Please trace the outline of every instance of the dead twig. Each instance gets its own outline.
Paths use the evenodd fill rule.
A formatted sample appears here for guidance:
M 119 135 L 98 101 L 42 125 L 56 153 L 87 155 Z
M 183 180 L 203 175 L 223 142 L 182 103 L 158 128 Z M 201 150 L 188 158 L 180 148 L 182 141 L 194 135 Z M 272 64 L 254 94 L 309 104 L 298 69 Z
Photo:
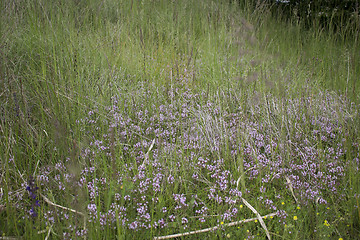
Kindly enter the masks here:
M 22 237 L 0 237 L 0 240 L 15 240 L 22 239 Z
M 238 225 L 244 223 L 251 222 L 259 219 L 258 217 L 256 218 L 246 219 L 239 221 L 229 223 L 221 225 L 222 226 L 216 226 L 204 229 L 198 230 L 182 233 L 170 235 L 155 237 L 154 236 L 154 240 L 167 239 L 175 238 L 180 237 L 191 235 L 195 234 L 208 232 L 216 230 L 222 227 L 228 227 Z M 273 213 L 266 215 L 261 217 L 261 218 L 265 218 L 273 216 L 277 215 L 275 214 L 277 213 Z
M 40 193 L 41 197 L 45 200 L 44 201 L 50 205 L 72 212 L 80 215 L 83 217 L 84 217 L 84 226 L 83 228 L 85 231 L 86 227 L 86 217 L 84 213 L 80 212 L 70 208 L 62 206 L 58 204 L 54 203 L 47 198 L 47 197 Z M 51 227 L 50 227 L 47 237 L 49 236 L 51 229 Z M 86 237 L 85 238 L 86 240 Z
M 150 151 L 151 151 L 155 143 L 155 137 L 152 141 L 152 142 L 146 154 L 145 153 L 143 164 L 142 162 L 141 167 L 144 167 L 145 166 L 145 162 L 148 161 Z
M 290 190 L 294 199 L 295 199 L 296 203 L 298 203 L 298 201 L 294 193 L 291 181 L 286 175 L 285 178 L 289 187 Z
M 69 211 L 80 215 L 84 217 L 86 216 L 83 213 L 70 208 L 65 207 L 52 202 L 53 201 L 50 201 L 47 197 L 42 194 L 40 194 L 46 203 L 47 203 L 53 206 Z
M 255 208 L 250 205 L 244 198 L 241 198 L 244 203 L 250 210 L 256 214 L 257 218 L 259 221 L 261 225 L 265 231 L 267 236 L 269 240 L 271 240 L 271 238 L 268 230 L 267 229 L 267 228 L 263 220 L 262 219 L 261 215 L 257 212 Z

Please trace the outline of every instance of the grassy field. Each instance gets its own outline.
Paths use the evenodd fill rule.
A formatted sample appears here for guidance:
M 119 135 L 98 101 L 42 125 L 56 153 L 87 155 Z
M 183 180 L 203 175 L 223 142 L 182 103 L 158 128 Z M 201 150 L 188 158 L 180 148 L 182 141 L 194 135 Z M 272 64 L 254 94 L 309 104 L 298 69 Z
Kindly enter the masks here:
M 259 4 L 254 10 L 230 1 L 104 0 L 1 1 L 0 28 L 0 239 L 294 239 L 360 239 L 360 113 L 360 46 L 357 35 L 348 35 L 349 31 L 333 32 L 317 28 L 304 29 L 300 21 L 286 21 L 271 15 L 268 7 Z

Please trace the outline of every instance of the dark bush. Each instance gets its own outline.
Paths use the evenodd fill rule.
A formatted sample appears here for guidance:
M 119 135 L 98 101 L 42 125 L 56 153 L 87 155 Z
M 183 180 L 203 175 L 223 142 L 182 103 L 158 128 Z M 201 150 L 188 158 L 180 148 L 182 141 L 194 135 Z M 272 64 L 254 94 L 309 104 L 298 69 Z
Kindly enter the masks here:
M 281 17 L 286 19 L 299 20 L 303 23 L 306 28 L 308 28 L 315 25 L 333 31 L 350 32 L 353 34 L 357 32 L 360 24 L 360 20 L 359 9 L 360 5 L 358 0 L 248 0 L 246 5 L 254 8 L 254 9 L 260 6 L 264 7 L 264 5 L 269 8 L 274 15 L 275 16 Z M 239 1 L 239 3 L 244 3 L 243 1 Z
M 277 8 L 282 8 L 287 9 L 287 13 L 288 17 L 295 16 L 304 20 L 309 24 L 317 19 L 322 25 L 333 24 L 337 25 L 342 24 L 347 21 L 351 21 L 355 18 L 359 18 L 359 2 L 356 0 L 264 0 L 272 5 L 273 5 Z

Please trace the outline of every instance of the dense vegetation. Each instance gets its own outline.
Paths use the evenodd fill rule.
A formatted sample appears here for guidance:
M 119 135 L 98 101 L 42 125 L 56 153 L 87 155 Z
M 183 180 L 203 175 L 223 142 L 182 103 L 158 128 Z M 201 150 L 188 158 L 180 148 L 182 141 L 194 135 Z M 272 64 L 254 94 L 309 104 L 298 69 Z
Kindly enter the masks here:
M 360 134 L 359 93 L 360 49 L 354 25 L 328 30 L 316 25 L 309 27 L 305 21 L 276 15 L 268 5 L 230 1 L 195 0 L 177 1 L 159 0 L 103 1 L 43 0 L 1 1 L 0 28 L 0 239 L 163 239 L 167 238 L 198 239 L 355 239 L 360 237 L 360 179 L 359 170 Z
M 360 6 L 359 1 L 355 0 L 254 0 L 252 1 L 240 1 L 240 3 L 247 3 L 252 9 L 257 8 L 262 5 L 264 6 L 272 12 L 272 17 L 279 18 L 289 21 L 300 21 L 303 26 L 308 29 L 313 29 L 325 31 L 329 31 L 341 38 L 349 38 L 353 40 L 359 38 L 360 16 L 359 10 Z

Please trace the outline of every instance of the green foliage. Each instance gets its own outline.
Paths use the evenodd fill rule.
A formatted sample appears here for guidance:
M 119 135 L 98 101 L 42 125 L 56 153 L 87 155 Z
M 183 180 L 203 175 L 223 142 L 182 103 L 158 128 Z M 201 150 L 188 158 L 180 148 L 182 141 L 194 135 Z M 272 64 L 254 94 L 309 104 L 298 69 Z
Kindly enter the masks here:
M 240 239 L 252 236 L 263 240 L 265 232 L 258 222 L 244 223 L 234 227 L 223 226 L 222 214 L 230 210 L 229 205 L 208 199 L 209 190 L 217 184 L 211 170 L 197 166 L 196 160 L 202 156 L 220 171 L 226 170 L 226 180 L 235 188 L 237 180 L 243 195 L 261 215 L 269 214 L 270 209 L 257 198 L 264 195 L 262 178 L 271 173 L 268 167 L 260 168 L 258 176 L 250 176 L 251 169 L 245 163 L 253 158 L 242 149 L 234 155 L 233 145 L 245 146 L 255 144 L 241 124 L 254 124 L 252 128 L 268 137 L 267 141 L 275 140 L 284 143 L 300 132 L 309 139 L 318 128 L 311 120 L 328 117 L 338 128 L 330 130 L 339 135 L 331 141 L 317 139 L 311 142 L 317 151 L 324 153 L 318 158 L 326 162 L 326 150 L 339 143 L 346 151 L 336 163 L 345 168 L 345 172 L 338 182 L 342 201 L 332 198 L 330 190 L 323 190 L 328 205 L 312 201 L 306 208 L 297 203 L 284 179 L 271 181 L 266 193 L 278 208 L 287 212 L 287 220 L 283 222 L 276 216 L 265 221 L 273 239 L 289 239 L 356 238 L 359 233 L 359 174 L 356 170 L 359 166 L 359 128 L 358 108 L 360 101 L 359 65 L 358 26 L 344 23 L 345 28 L 334 28 L 333 32 L 323 30 L 317 26 L 304 27 L 302 20 L 284 21 L 282 16 L 274 17 L 268 8 L 260 4 L 252 8 L 248 4 L 225 1 L 111 0 L 65 0 L 47 1 L 14 0 L 1 2 L 0 18 L 0 237 L 21 237 L 25 239 L 64 238 L 76 238 L 86 234 L 89 239 L 142 239 L 220 225 L 218 230 L 188 237 L 213 239 L 218 238 Z M 140 184 L 141 165 L 146 166 L 145 177 L 152 178 L 159 172 L 159 166 L 145 162 L 158 159 L 165 177 L 174 176 L 174 182 L 161 180 L 161 194 L 150 189 L 145 191 L 146 200 L 159 199 L 148 204 L 152 219 L 168 218 L 170 213 L 176 213 L 178 218 L 163 228 L 152 227 L 134 232 L 119 219 L 105 226 L 97 220 L 89 221 L 93 216 L 89 206 L 97 208 L 97 219 L 114 208 L 112 203 L 127 207 L 127 219 L 138 220 L 137 210 L 142 194 L 134 191 Z M 289 144 L 272 149 L 272 160 L 280 156 L 285 159 L 300 158 L 301 151 L 294 157 L 295 147 Z M 237 202 L 230 207 L 238 210 L 235 221 L 255 217 L 254 213 L 241 203 Z M 209 208 L 205 223 L 198 221 L 196 202 Z M 292 99 L 301 99 L 309 105 L 314 102 L 314 107 L 294 109 Z M 199 149 L 191 149 L 185 140 L 188 135 L 195 138 L 198 133 Z M 173 194 L 185 194 L 186 202 L 179 210 Z M 155 126 L 165 133 L 161 137 L 149 127 Z M 344 97 L 331 97 L 319 94 L 327 91 Z M 100 192 L 91 198 L 91 187 L 97 187 Z M 236 137 L 231 138 L 227 124 L 234 124 L 232 130 Z M 219 191 L 221 198 L 229 197 L 228 193 Z M 154 138 L 157 142 L 151 151 L 150 145 Z M 131 195 L 132 201 L 123 200 L 126 195 Z M 263 154 L 265 148 L 259 147 L 259 152 Z M 301 115 L 302 125 L 296 122 Z M 267 127 L 255 126 L 257 122 Z
M 314 29 L 320 28 L 327 32 L 336 33 L 341 32 L 341 38 L 358 39 L 359 37 L 359 23 L 360 19 L 358 2 L 353 0 L 292 0 L 287 1 L 267 0 L 263 1 L 249 1 L 253 3 L 258 3 L 252 6 L 256 8 L 259 3 L 263 4 L 273 12 L 273 16 L 294 21 L 300 21 L 306 29 Z

